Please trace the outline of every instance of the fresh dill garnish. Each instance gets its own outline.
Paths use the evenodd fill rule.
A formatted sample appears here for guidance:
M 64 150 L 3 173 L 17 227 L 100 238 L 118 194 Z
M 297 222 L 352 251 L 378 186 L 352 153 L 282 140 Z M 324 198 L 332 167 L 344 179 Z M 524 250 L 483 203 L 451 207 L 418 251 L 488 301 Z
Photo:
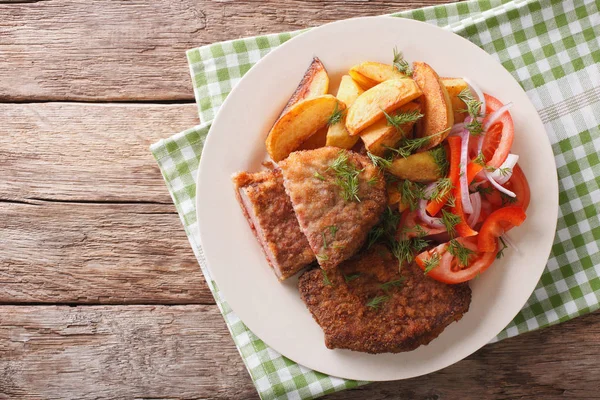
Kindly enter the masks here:
M 409 64 L 404 58 L 402 52 L 399 52 L 396 47 L 395 47 L 393 51 L 393 67 L 397 69 L 400 72 L 408 76 L 412 76 L 413 72 L 413 71 Z
M 446 197 L 454 187 L 450 178 L 440 178 L 436 183 L 436 185 L 430 195 L 430 200 L 435 201 L 440 201 Z
M 323 279 L 323 284 L 327 286 L 332 286 L 332 284 L 328 277 L 328 276 L 325 270 L 322 269 Z
M 315 171 L 313 175 L 313 177 L 314 177 L 320 180 L 324 181 L 325 179 L 325 177 L 321 174 L 320 173 Z
M 389 296 L 376 296 L 368 301 L 366 305 L 366 306 L 375 309 L 379 309 L 380 305 L 389 300 Z
M 346 283 L 350 282 L 360 277 L 361 274 L 359 273 L 355 273 L 357 274 L 353 274 L 345 275 L 344 273 L 344 278 Z
M 449 164 L 445 148 L 442 146 L 438 146 L 431 150 L 430 149 L 430 153 L 434 160 L 434 161 L 438 167 L 439 174 L 442 176 L 446 176 L 449 168 Z
M 396 213 L 392 208 L 388 206 L 383 213 L 379 223 L 368 232 L 367 239 L 367 248 L 370 248 L 374 244 L 381 241 L 390 242 L 394 241 L 394 239 L 398 225 L 400 221 L 400 214 Z
M 415 233 L 416 237 L 421 238 L 428 235 L 427 234 L 427 233 L 421 225 L 415 225 L 411 230 Z
M 506 176 L 513 171 L 512 170 L 510 167 L 504 167 L 496 169 L 500 174 L 500 175 L 505 176 Z
M 367 182 L 367 183 L 369 186 L 373 186 L 377 184 L 379 180 L 380 179 L 376 176 L 372 176 Z
M 336 237 L 335 236 L 339 229 L 338 227 L 334 225 L 331 225 L 327 227 L 329 230 L 332 237 Z
M 446 209 L 442 209 L 442 217 L 441 219 L 450 237 L 454 237 L 456 232 L 455 229 L 456 225 L 458 225 L 461 221 L 460 217 L 453 213 L 445 210 Z
M 375 166 L 381 169 L 385 169 L 390 168 L 392 164 L 392 160 L 390 156 L 390 158 L 383 158 L 379 156 L 373 154 L 369 152 L 367 152 L 367 154 L 370 159 Z
M 439 265 L 441 259 L 440 255 L 436 252 L 434 251 L 430 258 L 424 261 L 424 274 L 427 274 L 432 270 Z
M 383 110 L 382 110 L 387 121 L 387 125 L 395 127 L 397 131 L 403 134 L 405 133 L 402 128 L 402 125 L 416 121 L 423 117 L 423 114 L 416 110 L 404 112 L 400 112 L 393 115 L 389 114 Z
M 501 197 L 503 206 L 507 204 L 513 204 L 517 202 L 517 198 L 516 197 L 512 197 L 502 192 L 500 192 Z
M 454 195 L 449 195 L 447 199 L 446 198 L 446 203 L 449 207 L 453 208 L 456 207 L 456 199 Z
M 504 250 L 508 247 L 506 243 L 502 237 L 500 235 L 499 239 L 503 246 L 498 252 L 496 255 L 496 259 L 501 259 L 504 255 Z
M 413 261 L 416 255 L 428 246 L 430 242 L 422 238 L 413 238 L 411 239 L 399 240 L 395 242 L 392 246 L 392 252 L 394 256 L 398 259 L 400 267 L 405 263 L 409 263 Z
M 471 92 L 469 88 L 465 88 L 459 93 L 458 98 L 464 102 L 467 107 L 463 112 L 467 112 L 472 119 L 471 121 L 465 124 L 465 128 L 473 135 L 477 136 L 483 133 L 483 127 L 479 117 L 481 117 L 481 110 L 482 102 L 476 99 Z
M 341 122 L 344 112 L 344 111 L 339 109 L 338 105 L 337 101 L 334 109 L 332 113 L 327 122 L 327 125 L 331 126 Z
M 368 232 L 367 239 L 367 248 L 369 248 L 379 241 L 384 235 L 385 231 L 382 225 L 380 224 L 374 227 Z
M 479 152 L 479 153 L 475 159 L 473 159 L 473 162 L 481 166 L 485 167 L 486 165 L 485 157 L 482 152 Z
M 405 180 L 397 186 L 401 196 L 401 202 L 409 207 L 412 212 L 417 209 L 419 201 L 426 198 L 425 190 L 425 186 L 423 184 L 415 182 L 409 180 Z
M 492 188 L 488 186 L 478 185 L 476 189 L 475 190 L 481 194 L 479 195 L 487 195 L 491 194 L 493 190 Z
M 452 255 L 458 259 L 459 264 L 467 268 L 469 264 L 469 258 L 474 252 L 464 246 L 459 242 L 455 238 L 449 242 L 448 248 L 448 252 Z
M 435 137 L 443 134 L 447 132 L 451 128 L 447 128 L 447 129 L 429 136 L 418 138 L 411 139 L 405 138 L 400 141 L 396 147 L 386 146 L 385 147 L 395 153 L 402 157 L 406 158 L 416 151 L 429 144 L 430 140 Z
M 331 169 L 336 173 L 336 178 L 335 182 L 342 190 L 342 196 L 345 201 L 355 201 L 360 202 L 360 199 L 358 195 L 359 191 L 359 175 L 362 170 L 357 168 L 354 164 L 349 161 L 346 151 L 341 150 L 338 155 L 338 156 L 329 167 Z
M 387 292 L 390 289 L 394 287 L 398 287 L 402 286 L 402 285 L 406 279 L 405 277 L 401 277 L 400 279 L 395 280 L 386 282 L 380 285 L 380 288 Z
M 322 236 L 323 244 L 323 248 L 326 249 L 328 248 L 328 246 L 325 233 L 326 232 L 322 232 Z
M 329 256 L 326 254 L 322 253 L 320 254 L 316 254 L 317 259 L 321 261 L 325 261 L 329 260 Z

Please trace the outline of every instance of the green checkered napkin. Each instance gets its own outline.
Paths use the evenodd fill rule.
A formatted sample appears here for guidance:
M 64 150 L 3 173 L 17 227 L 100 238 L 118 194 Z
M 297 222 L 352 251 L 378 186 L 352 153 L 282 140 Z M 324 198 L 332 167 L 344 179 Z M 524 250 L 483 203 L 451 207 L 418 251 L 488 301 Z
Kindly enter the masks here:
M 600 308 L 600 219 L 598 215 L 600 200 L 600 82 L 600 4 L 598 0 L 542 1 L 489 1 L 467 2 L 426 8 L 400 13 L 394 16 L 415 19 L 442 26 L 470 40 L 494 56 L 520 83 L 539 112 L 551 142 L 556 161 L 560 188 L 558 226 L 550 258 L 540 281 L 531 297 L 517 316 L 494 341 L 564 321 Z M 293 32 L 223 42 L 191 50 L 187 53 L 202 124 L 154 144 L 151 149 L 159 165 L 200 265 L 259 393 L 262 399 L 289 398 L 306 399 L 357 386 L 363 383 L 328 376 L 301 366 L 275 352 L 248 330 L 226 303 L 211 277 L 200 246 L 195 211 L 195 179 L 204 141 L 216 112 L 232 88 L 255 63 L 272 49 L 301 32 Z

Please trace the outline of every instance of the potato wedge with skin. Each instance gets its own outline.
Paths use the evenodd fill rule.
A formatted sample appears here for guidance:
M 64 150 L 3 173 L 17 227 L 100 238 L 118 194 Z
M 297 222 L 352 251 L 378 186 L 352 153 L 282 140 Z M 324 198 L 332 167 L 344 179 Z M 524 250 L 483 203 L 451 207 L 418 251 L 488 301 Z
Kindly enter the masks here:
M 432 150 L 424 152 L 416 153 L 406 158 L 400 157 L 396 158 L 388 169 L 389 172 L 399 178 L 417 182 L 433 182 L 443 177 L 443 170 Z M 435 151 L 444 150 L 442 149 L 436 149 Z
M 406 75 L 397 70 L 393 65 L 374 62 L 363 62 L 352 67 L 349 72 L 352 77 L 352 73 L 358 74 L 370 81 L 378 84 L 390 79 L 402 79 L 406 78 Z
M 364 143 L 367 150 L 371 153 L 378 156 L 383 156 L 387 150 L 386 146 L 394 146 L 403 138 L 409 136 L 414 125 L 414 122 L 403 124 L 400 131 L 393 126 L 388 124 L 387 119 L 383 118 L 367 128 L 360 133 L 360 136 Z M 421 111 L 421 107 L 419 104 L 412 102 L 401 107 L 391 115 L 405 112 Z
M 346 149 L 350 149 L 355 145 L 358 140 L 358 136 L 350 136 L 345 126 L 345 121 L 346 115 L 344 115 L 341 121 L 330 126 L 326 134 L 326 145 Z M 347 107 L 351 106 L 359 95 L 360 95 L 365 91 L 348 75 L 344 75 L 341 80 L 337 95 L 338 100 L 344 102 Z
M 350 70 L 348 73 L 352 78 L 363 90 L 367 90 L 377 85 L 379 83 L 364 76 L 358 72 L 356 71 Z
M 448 93 L 452 105 L 454 120 L 454 124 L 463 122 L 468 114 L 464 112 L 460 112 L 466 108 L 466 106 L 462 100 L 458 96 L 464 89 L 468 89 L 468 85 L 463 79 L 459 78 L 441 78 L 442 83 L 446 89 Z
M 451 102 L 447 91 L 436 72 L 428 64 L 421 62 L 413 62 L 413 78 L 416 82 L 422 91 L 423 95 L 420 100 L 424 116 L 417 125 L 417 137 L 431 137 L 428 143 L 420 149 L 422 151 L 434 147 L 440 143 L 447 137 L 454 122 L 454 117 Z
M 280 161 L 288 156 L 291 152 L 295 150 L 306 140 L 320 129 L 326 126 L 329 119 L 336 109 L 342 111 L 346 109 L 345 103 L 341 102 L 331 95 L 324 95 L 304 100 L 297 103 L 278 119 L 272 128 L 266 140 L 266 145 L 267 151 L 271 158 L 276 162 Z
M 307 139 L 299 146 L 297 150 L 311 150 L 319 148 L 326 146 L 328 127 L 324 127 L 319 129 L 316 133 L 312 135 Z
M 295 104 L 302 100 L 322 95 L 327 94 L 329 87 L 329 78 L 328 74 L 319 58 L 315 57 L 308 68 L 296 89 L 288 101 L 280 116 L 286 112 Z
M 387 193 L 388 197 L 388 206 L 392 206 L 400 202 L 401 198 L 401 195 L 398 189 L 398 183 L 396 182 L 389 182 L 386 186 Z
M 350 135 L 356 135 L 380 119 L 384 118 L 384 111 L 388 113 L 399 108 L 422 95 L 422 91 L 412 79 L 392 79 L 379 84 L 360 95 L 348 110 L 346 120 L 346 127 Z

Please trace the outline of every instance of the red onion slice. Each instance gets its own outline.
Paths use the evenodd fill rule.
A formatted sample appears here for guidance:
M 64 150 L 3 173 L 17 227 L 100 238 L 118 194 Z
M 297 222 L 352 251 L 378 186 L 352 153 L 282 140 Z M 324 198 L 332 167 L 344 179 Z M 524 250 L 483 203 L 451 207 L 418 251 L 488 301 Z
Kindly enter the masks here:
M 478 99 L 481 103 L 480 113 L 481 115 L 485 115 L 486 109 L 486 102 L 485 97 L 483 93 L 477 85 L 473 83 L 469 78 L 463 77 L 464 82 L 465 81 L 472 91 L 474 91 L 478 98 Z
M 419 202 L 418 210 L 418 214 L 421 220 L 431 227 L 437 228 L 441 228 L 445 227 L 445 226 L 440 218 L 432 217 L 428 214 L 426 210 L 427 204 L 427 200 L 422 198 Z M 424 192 L 426 199 L 430 197 L 437 184 L 435 182 L 430 184 L 425 188 Z
M 496 122 L 497 122 L 499 118 L 513 106 L 513 102 L 511 102 L 504 105 L 493 113 L 488 116 L 485 121 L 483 125 L 483 132 L 487 132 L 490 127 Z
M 463 210 L 467 215 L 473 213 L 473 209 L 470 198 L 469 193 L 469 184 L 467 174 L 468 153 L 469 141 L 470 134 L 465 128 L 461 134 L 461 146 L 460 165 L 459 186 L 460 184 L 461 199 Z
M 503 164 L 497 169 L 493 171 L 491 175 L 498 184 L 503 185 L 511 179 L 514 166 L 518 163 L 519 156 L 514 154 L 509 154 Z M 507 171 L 502 174 L 502 170 Z
M 470 195 L 471 202 L 473 207 L 473 213 L 469 215 L 467 222 L 469 226 L 473 228 L 479 219 L 480 214 L 481 210 L 481 196 L 479 192 L 477 192 Z
M 459 136 L 465 127 L 465 122 L 460 123 L 454 124 L 450 132 L 449 136 Z
M 485 173 L 486 178 L 488 179 L 493 186 L 501 192 L 504 193 L 509 196 L 515 198 L 516 194 L 513 192 L 505 188 L 495 181 L 490 172 L 486 170 Z

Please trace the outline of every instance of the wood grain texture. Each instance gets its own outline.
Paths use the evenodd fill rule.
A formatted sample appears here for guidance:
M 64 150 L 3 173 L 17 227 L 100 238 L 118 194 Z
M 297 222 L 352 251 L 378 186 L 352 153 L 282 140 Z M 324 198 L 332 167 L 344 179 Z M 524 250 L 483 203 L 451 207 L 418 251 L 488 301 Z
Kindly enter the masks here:
M 184 50 L 210 43 L 252 35 L 294 30 L 352 17 L 384 14 L 427 5 L 447 3 L 443 0 L 386 1 L 294 0 L 281 1 L 243 0 L 198 1 L 194 0 L 119 1 L 107 0 L 95 1 L 92 13 L 87 0 L 69 0 L 65 1 L 43 1 L 32 4 L 0 1 L 0 101 L 59 100 L 112 101 L 135 100 L 193 100 L 193 94 Z
M 238 399 L 254 399 L 258 397 L 216 306 L 191 305 L 187 306 L 155 306 L 26 307 L 0 306 L 0 398 L 91 399 L 101 398 Z M 595 313 L 561 325 L 487 346 L 465 360 L 434 374 L 404 381 L 375 383 L 360 388 L 331 395 L 329 399 L 369 400 L 406 398 L 419 400 L 434 399 L 582 399 L 598 398 L 597 383 L 600 379 L 600 314 Z
M 173 205 L 154 204 L 64 203 L 35 201 L 30 204 L 0 203 L 0 236 L 2 240 L 0 255 L 0 303 L 23 303 L 144 304 L 173 304 L 196 303 L 213 304 L 214 300 L 203 278 Z
M 198 124 L 195 104 L 160 105 L 56 103 L 0 104 L 0 164 L 2 168 L 2 177 L 0 181 L 0 200 L 24 200 L 38 198 L 50 200 L 89 201 L 152 202 L 173 204 L 159 169 L 149 150 L 150 144 Z

